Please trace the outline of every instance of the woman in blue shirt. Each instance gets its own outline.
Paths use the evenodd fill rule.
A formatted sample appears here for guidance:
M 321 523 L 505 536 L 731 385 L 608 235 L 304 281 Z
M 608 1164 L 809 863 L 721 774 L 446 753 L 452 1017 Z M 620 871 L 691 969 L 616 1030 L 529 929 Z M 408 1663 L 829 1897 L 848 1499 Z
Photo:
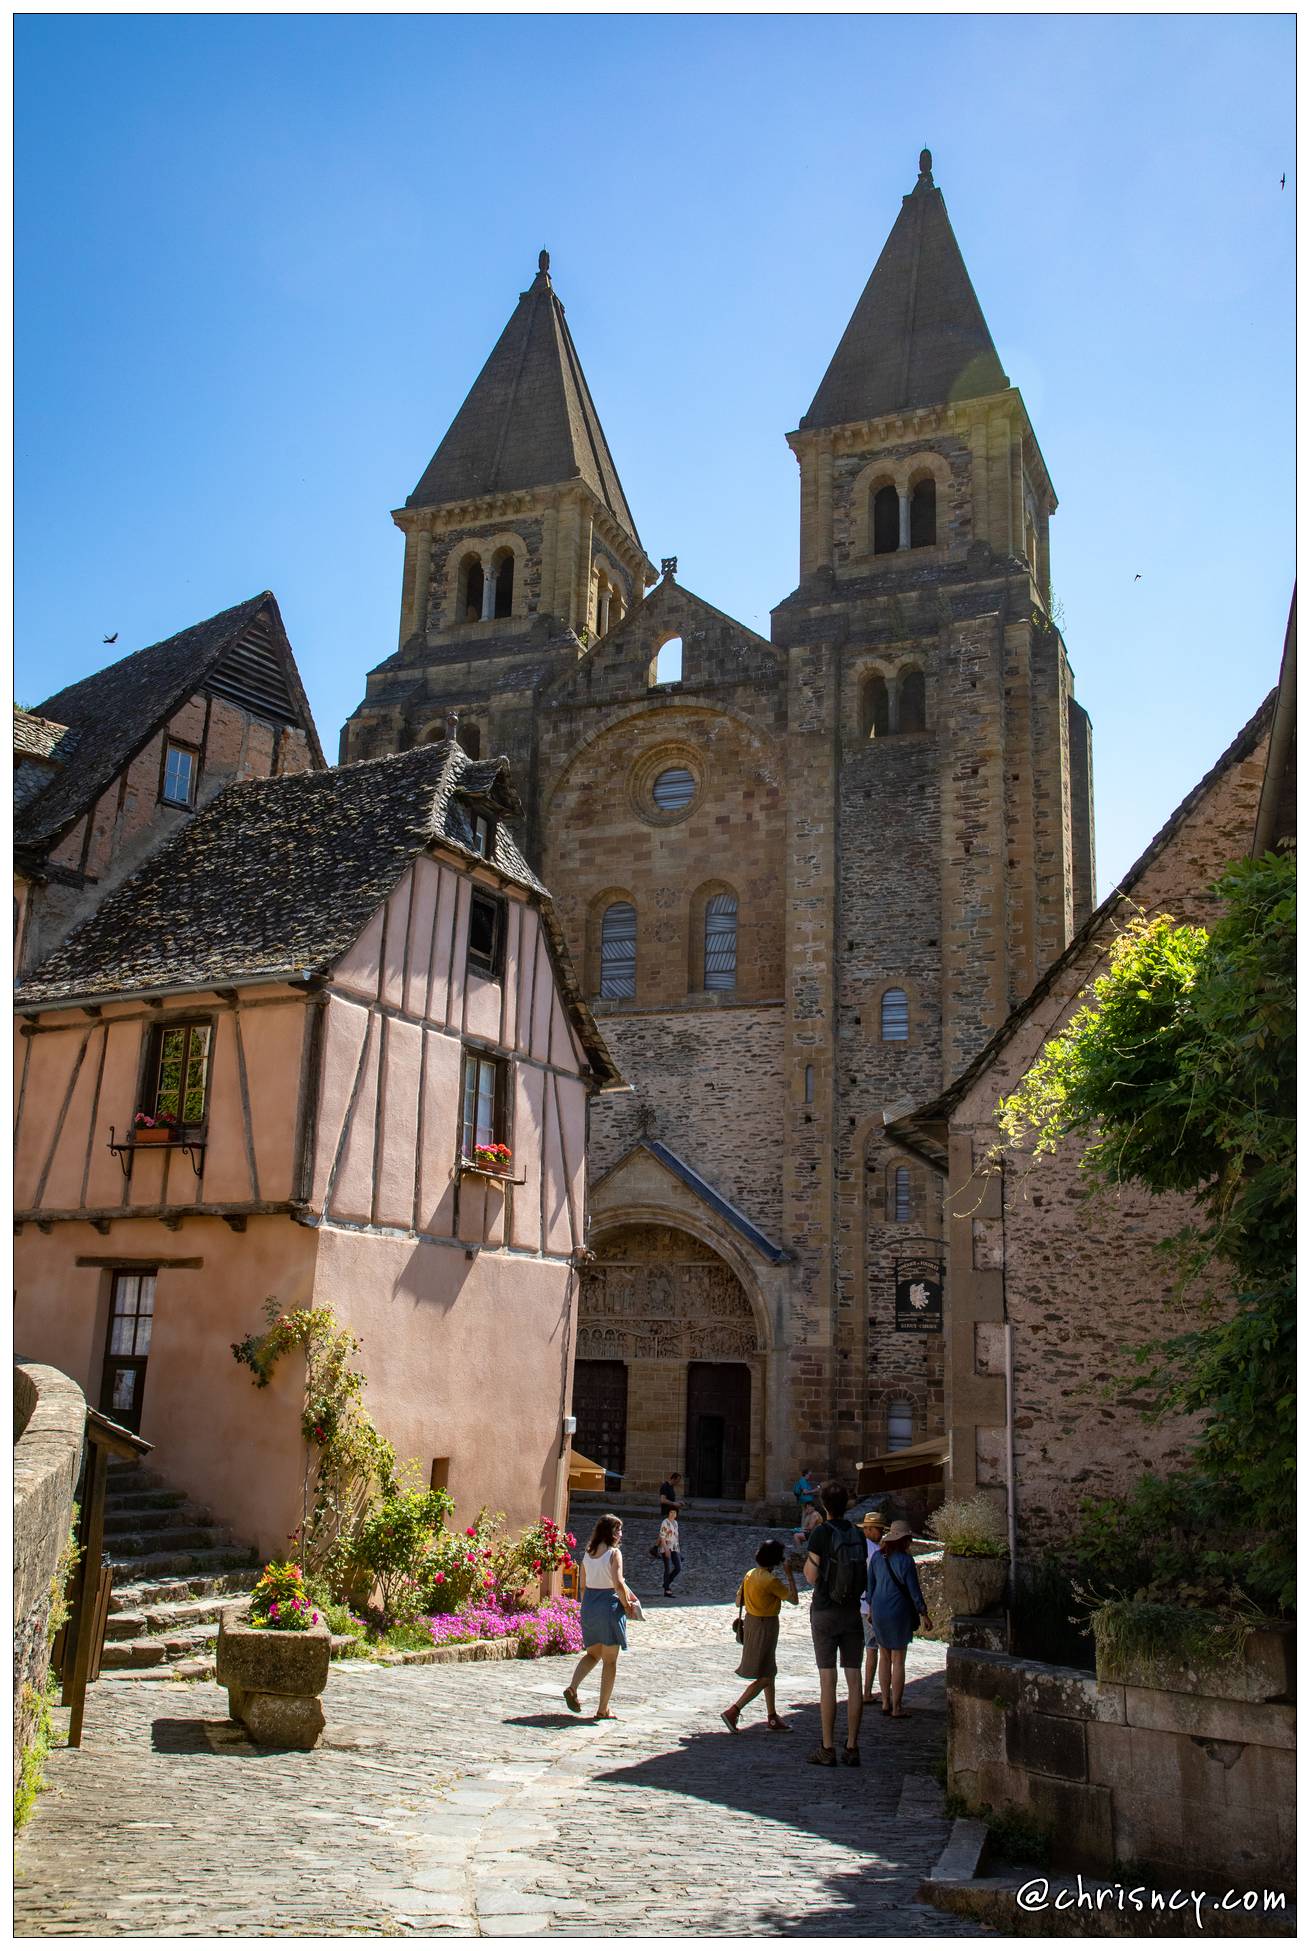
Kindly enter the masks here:
M 911 1525 L 899 1520 L 889 1527 L 869 1562 L 867 1595 L 872 1625 L 879 1646 L 878 1675 L 882 1712 L 897 1719 L 909 1717 L 901 1705 L 905 1679 L 905 1655 L 917 1623 L 925 1630 L 932 1629 L 913 1561 L 908 1548 L 913 1536 Z

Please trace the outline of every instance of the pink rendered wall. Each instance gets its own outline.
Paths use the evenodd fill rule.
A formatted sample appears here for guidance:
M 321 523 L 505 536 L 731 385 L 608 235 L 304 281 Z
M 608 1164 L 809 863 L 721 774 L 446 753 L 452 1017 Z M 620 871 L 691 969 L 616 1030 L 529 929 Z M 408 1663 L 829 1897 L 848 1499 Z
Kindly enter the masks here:
M 290 1200 L 295 1195 L 296 1137 L 306 1005 L 300 995 L 242 990 L 237 1006 L 204 995 L 156 1010 L 111 1005 L 96 1019 L 77 1009 L 43 1011 L 35 1035 L 18 1025 L 14 1206 L 20 1212 L 118 1214 L 157 1206 L 243 1205 Z M 213 1024 L 204 1150 L 195 1153 L 199 1176 L 186 1152 L 171 1147 L 133 1152 L 129 1180 L 108 1148 L 111 1126 L 119 1142 L 127 1138 L 139 1107 L 148 1039 L 157 1025 L 200 1018 Z
M 318 1236 L 285 1216 L 252 1219 L 244 1233 L 235 1233 L 220 1219 L 196 1217 L 174 1231 L 155 1219 L 117 1221 L 106 1237 L 84 1222 L 58 1224 L 48 1236 L 27 1225 L 14 1243 L 15 1347 L 31 1358 L 57 1366 L 77 1380 L 93 1407 L 100 1402 L 112 1269 L 76 1264 L 80 1259 L 117 1258 L 141 1267 L 158 1267 L 155 1314 L 144 1388 L 141 1435 L 156 1447 L 148 1462 L 172 1485 L 189 1493 L 266 1557 L 285 1554 L 288 1535 L 299 1522 L 304 1451 L 298 1427 L 304 1364 L 288 1357 L 266 1390 L 256 1390 L 251 1372 L 234 1361 L 230 1344 L 264 1328 L 263 1300 L 272 1293 L 286 1307 L 310 1304 Z M 200 1260 L 199 1268 L 169 1266 L 177 1259 Z
M 314 1302 L 331 1307 L 362 1341 L 368 1410 L 402 1459 L 415 1460 L 425 1483 L 434 1457 L 450 1458 L 450 1486 L 461 1522 L 471 1521 L 481 1503 L 504 1512 L 516 1527 L 555 1509 L 560 1441 L 576 1306 L 574 1272 L 566 1264 L 483 1251 L 470 1260 L 461 1248 L 340 1231 L 329 1225 L 320 1230 Z

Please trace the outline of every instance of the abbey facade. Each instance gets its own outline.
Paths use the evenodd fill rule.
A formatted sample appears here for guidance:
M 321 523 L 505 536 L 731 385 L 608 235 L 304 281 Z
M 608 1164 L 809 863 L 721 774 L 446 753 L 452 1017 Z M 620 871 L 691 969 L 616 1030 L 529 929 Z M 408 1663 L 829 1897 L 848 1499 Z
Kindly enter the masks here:
M 542 264 L 398 521 L 406 539 L 399 651 L 376 669 L 341 738 L 343 762 L 441 738 L 453 710 L 467 751 L 510 756 L 526 809 L 524 850 L 555 897 L 574 960 L 630 1092 L 602 1095 L 592 1108 L 591 1262 L 581 1275 L 575 1334 L 576 1446 L 643 1490 L 677 1467 L 695 1496 L 775 1501 L 803 1465 L 840 1469 L 943 1433 L 943 1349 L 930 1274 L 942 1254 L 942 1182 L 925 1161 L 887 1141 L 884 1122 L 940 1090 L 984 1045 L 1095 904 L 1090 731 L 1049 606 L 1048 524 L 1057 501 L 1024 405 L 1003 370 L 925 156 L 812 405 L 788 438 L 800 469 L 800 581 L 775 609 L 765 640 L 647 561 L 548 269 Z

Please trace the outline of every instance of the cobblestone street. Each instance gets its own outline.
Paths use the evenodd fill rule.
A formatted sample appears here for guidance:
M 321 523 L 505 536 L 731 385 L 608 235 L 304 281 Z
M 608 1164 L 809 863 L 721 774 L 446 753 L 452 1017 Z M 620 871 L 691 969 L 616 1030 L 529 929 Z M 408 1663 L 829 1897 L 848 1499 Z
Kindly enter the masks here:
M 949 1833 L 932 1767 L 944 1744 L 943 1647 L 921 1643 L 910 1650 L 909 1720 L 866 1717 L 861 1771 L 805 1766 L 819 1728 L 806 1603 L 784 1619 L 778 1698 L 792 1731 L 769 1734 L 752 1705 L 737 1738 L 725 1733 L 717 1716 L 738 1690 L 730 1604 L 694 1587 L 731 1588 L 758 1540 L 753 1528 L 690 1523 L 686 1600 L 653 1603 L 621 1663 L 612 1724 L 575 1720 L 560 1700 L 571 1660 L 380 1668 L 357 1661 L 333 1666 L 325 1701 L 329 1728 L 313 1754 L 260 1754 L 226 1718 L 224 1694 L 212 1684 L 104 1680 L 89 1692 L 83 1749 L 57 1751 L 17 1856 L 16 1931 L 23 1936 L 68 1935 L 988 1935 L 981 1929 L 916 1904 L 916 1893 Z M 628 1554 L 640 1588 L 659 1587 L 638 1532 Z

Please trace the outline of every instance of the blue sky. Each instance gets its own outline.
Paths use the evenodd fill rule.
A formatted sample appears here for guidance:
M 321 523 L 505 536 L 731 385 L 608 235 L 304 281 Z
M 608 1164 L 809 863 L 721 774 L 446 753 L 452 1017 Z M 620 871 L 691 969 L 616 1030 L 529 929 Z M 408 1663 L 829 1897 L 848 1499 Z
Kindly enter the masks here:
M 1105 893 L 1274 682 L 1293 574 L 1293 17 L 1289 16 L 33 17 L 16 21 L 16 696 L 30 705 L 107 659 L 100 638 L 116 629 L 119 651 L 147 644 L 267 586 L 277 592 L 328 753 L 372 666 L 396 648 L 402 542 L 388 515 L 411 491 L 545 247 L 648 554 L 678 554 L 682 582 L 760 631 L 797 578 L 797 472 L 783 437 L 805 411 L 927 145 L 1001 359 L 1026 400 L 1061 502 L 1052 530 L 1053 575 L 1079 695 L 1094 717 L 1101 892 Z

